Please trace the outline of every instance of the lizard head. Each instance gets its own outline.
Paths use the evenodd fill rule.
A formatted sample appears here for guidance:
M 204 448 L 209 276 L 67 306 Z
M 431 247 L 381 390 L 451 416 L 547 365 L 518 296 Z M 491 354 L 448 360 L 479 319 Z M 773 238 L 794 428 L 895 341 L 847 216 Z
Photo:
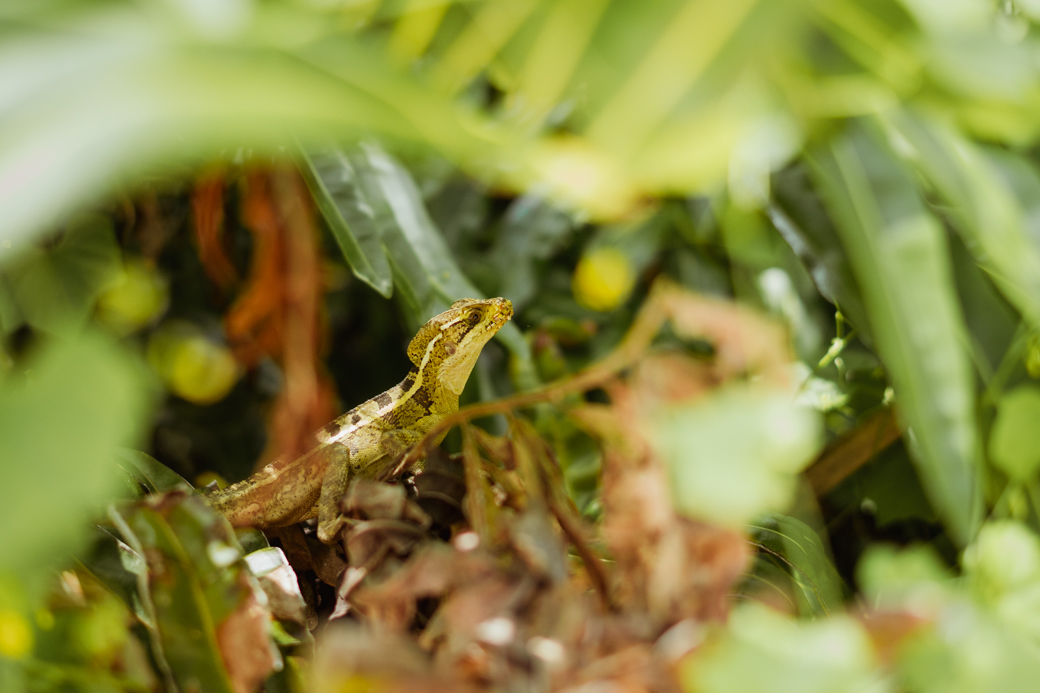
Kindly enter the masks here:
M 422 327 L 410 343 L 407 351 L 409 358 L 422 375 L 423 381 L 428 383 L 432 381 L 456 394 L 461 393 L 483 347 L 512 316 L 513 310 L 511 302 L 503 298 L 486 299 L 462 299 L 457 301 L 446 311 L 434 317 Z

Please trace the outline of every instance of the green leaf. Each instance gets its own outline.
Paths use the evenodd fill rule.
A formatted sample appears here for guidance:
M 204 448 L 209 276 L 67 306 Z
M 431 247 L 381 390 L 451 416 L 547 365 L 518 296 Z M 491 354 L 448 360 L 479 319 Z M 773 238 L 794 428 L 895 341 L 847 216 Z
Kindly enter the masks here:
M 424 322 L 457 299 L 482 296 L 457 265 L 443 237 L 430 217 L 414 180 L 405 168 L 377 145 L 367 142 L 362 147 L 367 170 L 362 178 L 365 191 L 369 199 L 388 211 L 394 223 L 381 227 L 381 234 L 394 274 L 395 285 L 401 288 L 419 322 Z M 538 379 L 528 343 L 515 323 L 507 323 L 495 336 L 511 352 L 515 360 L 517 384 L 524 389 L 537 387 Z
M 765 512 L 784 510 L 794 493 L 797 474 L 810 462 L 821 444 L 822 423 L 818 412 L 796 404 L 789 393 L 744 386 L 730 386 L 690 404 L 674 405 L 663 409 L 651 422 L 653 443 L 668 467 L 673 483 L 673 496 L 677 508 L 687 515 L 730 526 L 740 526 Z
M 1040 674 L 1040 661 L 1035 644 L 1024 638 L 984 611 L 965 604 L 946 617 L 960 624 L 957 628 L 931 628 L 909 638 L 900 648 L 896 664 L 899 677 L 907 690 L 923 693 L 976 693 L 980 691 L 1028 691 L 1034 689 Z
M 730 616 L 727 628 L 697 648 L 692 655 L 682 660 L 678 672 L 686 690 L 702 693 L 731 693 L 737 691 L 764 693 L 830 693 L 878 690 L 876 664 L 870 639 L 860 623 L 844 614 L 811 622 L 796 622 L 760 604 L 750 603 L 737 606 Z
M 1036 173 L 1024 159 L 1006 152 L 990 153 L 949 128 L 906 113 L 900 113 L 890 124 L 903 149 L 949 206 L 951 220 L 979 264 L 988 272 L 1011 303 L 1036 326 L 1040 326 L 1040 249 L 1026 234 L 1026 221 L 1022 206 L 1015 194 L 1031 197 L 1022 201 L 1033 207 L 1040 203 L 1040 186 L 1036 182 Z
M 1002 396 L 999 403 L 997 414 L 990 435 L 989 447 L 991 459 L 994 465 L 1016 480 L 1025 481 L 1032 477 L 1040 464 L 1040 388 L 1032 385 L 1024 385 Z
M 131 449 L 123 449 L 119 451 L 118 457 L 122 462 L 121 466 L 131 477 L 148 488 L 150 493 L 157 493 L 172 490 L 178 487 L 192 488 L 191 484 L 171 469 L 145 453 Z
M 796 594 L 800 613 L 804 616 L 820 617 L 841 612 L 843 608 L 843 598 L 844 586 L 819 536 L 809 526 L 797 519 L 782 515 L 771 515 L 752 523 L 750 533 L 753 540 L 785 562 L 791 568 L 791 576 L 799 590 Z
M 913 458 L 924 486 L 956 542 L 965 544 L 975 532 L 981 507 L 978 480 L 980 462 L 974 410 L 974 384 L 969 360 L 965 352 L 966 332 L 957 302 L 942 228 L 924 207 L 916 191 L 914 178 L 875 133 L 862 124 L 853 124 L 846 133 L 816 151 L 814 175 L 833 217 L 862 291 L 879 354 L 894 385 L 901 422 L 909 429 Z
M 322 15 L 269 8 L 256 5 L 256 22 L 267 28 L 260 34 L 218 45 L 179 34 L 177 23 L 159 19 L 130 6 L 52 15 L 37 20 L 19 19 L 0 56 L 0 81 L 6 86 L 0 104 L 0 180 L 5 181 L 0 210 L 5 225 L 0 236 L 0 255 L 6 254 L 121 183 L 122 176 L 163 165 L 178 165 L 249 147 L 255 152 L 280 153 L 293 135 L 305 144 L 340 137 L 377 133 L 388 138 L 420 139 L 419 124 L 401 110 L 414 106 L 417 91 L 424 95 L 427 113 L 456 113 L 449 99 L 398 79 L 377 51 L 354 46 L 349 58 L 330 69 L 322 55 L 301 56 L 329 30 L 321 28 Z M 449 147 L 473 140 L 457 123 L 441 117 L 421 139 Z
M 386 298 L 391 298 L 393 290 L 393 277 L 381 242 L 379 225 L 374 207 L 359 184 L 358 175 L 346 154 L 338 150 L 328 150 L 311 154 L 301 153 L 304 164 L 301 168 L 311 191 L 338 244 L 355 275 Z
M 24 323 L 24 317 L 19 309 L 8 279 L 1 270 L 0 272 L 0 334 L 7 335 L 13 332 Z
M 1007 356 L 1022 321 L 1020 314 L 1008 301 L 1006 297 L 993 282 L 993 277 L 978 265 L 960 237 L 952 235 L 949 240 L 955 281 L 964 317 L 970 336 L 974 362 L 984 383 L 990 387 L 1003 384 L 991 379 Z
M 796 164 L 773 176 L 772 186 L 774 201 L 766 211 L 773 225 L 805 266 L 821 295 L 839 309 L 859 331 L 870 339 L 870 327 L 860 290 L 856 282 L 851 266 L 833 226 L 816 192 L 811 188 L 806 167 Z
M 9 376 L 0 388 L 0 504 L 0 525 L 4 532 L 0 565 L 17 569 L 48 565 L 76 547 L 85 536 L 87 519 L 120 493 L 121 485 L 116 466 L 111 463 L 120 446 L 135 442 L 148 415 L 146 380 L 131 355 L 99 336 L 88 332 L 72 343 L 52 342 L 31 360 L 25 378 Z
M 886 610 L 912 610 L 932 607 L 953 594 L 950 572 L 933 549 L 926 545 L 912 545 L 898 548 L 883 544 L 876 544 L 868 547 L 861 557 L 856 567 L 856 580 L 864 595 L 874 608 Z
M 969 577 L 977 597 L 984 603 L 995 606 L 1019 593 L 1033 597 L 1027 601 L 1016 600 L 1018 608 L 1011 616 L 1020 617 L 1029 611 L 1028 630 L 1036 630 L 1036 618 L 1040 603 L 1035 597 L 1040 586 L 1040 537 L 1025 525 L 1014 520 L 1000 520 L 985 523 L 973 544 L 966 549 L 962 558 L 965 574 Z
M 121 265 L 121 256 L 111 221 L 106 217 L 98 215 L 80 215 L 71 222 L 58 244 L 50 249 L 32 248 L 8 271 L 13 287 L 14 299 L 25 321 L 32 327 L 54 333 L 60 333 L 78 329 L 87 318 L 101 290 L 118 275 Z
M 571 216 L 551 205 L 537 195 L 527 194 L 511 203 L 503 219 L 497 242 L 491 252 L 491 260 L 501 279 L 501 294 L 513 302 L 514 308 L 518 311 L 533 298 L 538 288 L 537 261 L 548 259 L 569 239 L 576 226 Z

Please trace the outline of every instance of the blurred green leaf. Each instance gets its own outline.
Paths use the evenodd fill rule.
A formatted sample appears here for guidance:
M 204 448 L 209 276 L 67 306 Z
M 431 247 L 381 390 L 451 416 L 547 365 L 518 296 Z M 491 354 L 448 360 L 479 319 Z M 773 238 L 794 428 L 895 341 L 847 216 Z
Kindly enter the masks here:
M 270 617 L 256 584 L 249 576 L 242 550 L 230 525 L 199 496 L 183 490 L 111 508 L 110 515 L 128 544 L 145 562 L 147 568 L 138 575 L 138 594 L 151 624 L 153 652 L 171 688 L 182 690 L 226 691 L 251 690 L 281 662 L 270 636 Z
M 828 500 L 839 507 L 860 506 L 866 504 L 878 529 L 890 528 L 894 523 L 937 524 L 939 520 L 934 507 L 929 501 L 905 445 L 894 445 L 878 453 L 871 461 L 828 494 Z
M 0 180 L 8 181 L 0 199 L 5 225 L 0 254 L 58 222 L 65 215 L 109 190 L 121 174 L 163 164 L 177 164 L 243 146 L 274 152 L 295 134 L 305 145 L 327 137 L 376 132 L 392 138 L 417 136 L 417 123 L 401 111 L 409 91 L 401 82 L 378 77 L 393 76 L 377 53 L 357 50 L 333 70 L 326 69 L 327 52 L 305 45 L 321 38 L 319 16 L 258 5 L 254 22 L 268 31 L 221 46 L 200 44 L 178 32 L 177 24 L 128 6 L 64 14 L 59 11 L 27 28 L 26 19 L 16 20 L 17 38 L 7 42 L 0 63 L 5 89 L 0 96 L 0 123 L 6 135 L 0 142 Z M 455 144 L 466 140 L 457 123 L 441 121 L 427 132 L 430 141 Z M 452 109 L 445 98 L 426 91 L 426 115 Z M 301 48 L 306 57 L 285 51 L 291 47 Z
M 750 525 L 750 535 L 753 540 L 786 563 L 790 568 L 792 578 L 799 589 L 796 596 L 801 615 L 819 617 L 840 613 L 843 607 L 844 586 L 819 536 L 808 525 L 792 517 L 774 514 L 758 520 Z
M 879 352 L 895 389 L 900 417 L 910 431 L 913 457 L 925 488 L 956 542 L 966 543 L 974 532 L 981 506 L 977 476 L 980 463 L 974 412 L 974 382 L 965 350 L 965 329 L 956 301 L 947 250 L 940 225 L 925 210 L 915 190 L 914 179 L 889 151 L 884 141 L 861 123 L 855 125 L 825 148 L 816 150 L 814 175 L 831 212 L 859 282 Z
M 1040 615 L 1040 538 L 1026 526 L 1013 520 L 989 521 L 982 528 L 975 542 L 964 551 L 963 560 L 966 575 L 970 580 L 976 594 L 984 604 L 1000 607 L 1009 600 L 1018 607 L 1024 606 L 1021 599 L 1015 599 L 1025 594 L 1033 602 L 1028 621 L 1037 624 L 1036 618 Z M 1021 610 L 1007 612 L 1016 618 L 1023 615 Z M 1034 625 L 1030 629 L 1040 636 L 1040 626 Z
M 950 217 L 977 261 L 990 275 L 1012 303 L 1035 325 L 1040 325 L 1040 248 L 1027 236 L 1022 206 L 1015 197 L 1015 191 L 1033 192 L 1032 207 L 1040 202 L 1035 183 L 1036 172 L 1021 158 L 1009 153 L 990 154 L 951 129 L 903 112 L 891 121 L 896 135 L 908 151 L 908 158 L 916 164 L 950 207 Z M 1021 181 L 1018 186 L 1008 186 L 1008 179 Z
M 966 549 L 962 560 L 967 581 L 978 602 L 991 610 L 1007 629 L 1036 647 L 1040 645 L 1040 538 L 1024 524 L 1010 520 L 988 522 L 982 528 L 975 543 Z
M 969 329 L 975 364 L 984 383 L 990 388 L 994 385 L 992 377 L 1006 357 L 1022 320 L 1019 314 L 993 282 L 991 275 L 978 265 L 960 237 L 950 235 L 950 248 L 955 280 L 966 324 Z
M 490 257 L 500 278 L 501 294 L 512 301 L 515 310 L 520 311 L 534 296 L 538 288 L 537 262 L 546 260 L 558 250 L 568 240 L 575 229 L 576 224 L 572 217 L 535 195 L 529 194 L 520 197 L 510 204 L 501 223 L 497 242 L 491 251 Z
M 72 221 L 58 243 L 53 248 L 29 248 L 8 271 L 13 290 L 13 297 L 21 314 L 30 326 L 53 333 L 78 329 L 88 316 L 100 291 L 119 274 L 121 266 L 121 253 L 116 241 L 111 221 L 106 217 L 98 215 L 81 215 Z
M 381 242 L 380 225 L 376 217 L 376 210 L 367 198 L 347 154 L 339 150 L 329 150 L 310 155 L 302 153 L 304 164 L 302 168 L 309 187 L 340 248 L 356 276 L 386 298 L 390 298 L 393 290 L 393 277 Z
M 19 309 L 8 280 L 2 271 L 0 271 L 0 334 L 7 335 L 13 332 L 24 323 L 24 317 Z
M 675 405 L 662 410 L 650 423 L 653 433 L 651 440 L 668 466 L 673 483 L 673 497 L 677 508 L 683 513 L 712 522 L 733 526 L 743 525 L 764 512 L 783 510 L 793 495 L 796 476 L 811 460 L 820 447 L 822 428 L 819 413 L 798 405 L 788 393 L 737 386 L 730 386 L 691 404 Z
M 995 619 L 979 609 L 965 603 L 955 610 L 951 609 L 936 626 L 912 635 L 900 648 L 896 666 L 907 690 L 923 693 L 970 693 L 1032 690 L 1040 676 L 1040 660 L 1035 645 L 1018 637 Z
M 805 266 L 822 296 L 839 308 L 852 325 L 871 342 L 870 327 L 860 290 L 856 282 L 851 266 L 834 228 L 816 192 L 811 188 L 806 167 L 802 165 L 793 165 L 776 174 L 772 181 L 773 202 L 768 209 L 768 215 L 774 226 Z
M 898 548 L 883 544 L 874 544 L 867 548 L 856 567 L 856 580 L 863 594 L 873 608 L 881 610 L 904 610 L 925 615 L 933 613 L 951 598 L 955 586 L 950 572 L 931 547 L 924 545 L 913 545 Z
M 112 462 L 121 445 L 133 443 L 149 413 L 143 372 L 131 355 L 96 334 L 86 332 L 71 342 L 51 342 L 29 362 L 25 377 L 10 376 L 0 387 L 0 500 L 0 525 L 6 529 L 0 566 L 23 568 L 48 566 L 76 547 L 85 536 L 86 520 L 120 492 L 119 474 Z
M 999 402 L 997 415 L 991 430 L 989 447 L 992 463 L 1014 479 L 1020 481 L 1027 481 L 1040 465 L 1040 388 L 1030 385 L 1023 385 L 1003 395 Z
M 680 664 L 679 675 L 687 690 L 702 693 L 731 693 L 735 691 L 754 691 L 758 693 L 836 693 L 879 690 L 881 673 L 875 669 L 875 655 L 869 638 L 861 625 L 849 616 L 841 615 L 810 622 L 795 622 L 759 604 L 744 604 L 736 607 L 730 616 L 727 629 L 701 646 Z

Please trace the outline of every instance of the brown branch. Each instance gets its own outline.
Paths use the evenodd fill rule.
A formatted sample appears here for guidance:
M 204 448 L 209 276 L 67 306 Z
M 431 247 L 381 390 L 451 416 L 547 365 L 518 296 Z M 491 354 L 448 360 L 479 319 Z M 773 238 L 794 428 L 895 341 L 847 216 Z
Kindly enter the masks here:
M 806 471 L 806 477 L 818 497 L 824 495 L 836 487 L 849 476 L 900 438 L 900 430 L 895 420 L 891 409 L 886 408 L 872 415 L 861 424 L 837 439 L 823 451 Z
M 590 580 L 600 599 L 602 605 L 605 610 L 611 612 L 617 612 L 618 608 L 611 597 L 607 580 L 600 558 L 594 554 L 585 541 L 579 521 L 565 508 L 561 507 L 551 493 L 549 499 L 549 507 L 565 535 L 578 554 L 582 561 Z

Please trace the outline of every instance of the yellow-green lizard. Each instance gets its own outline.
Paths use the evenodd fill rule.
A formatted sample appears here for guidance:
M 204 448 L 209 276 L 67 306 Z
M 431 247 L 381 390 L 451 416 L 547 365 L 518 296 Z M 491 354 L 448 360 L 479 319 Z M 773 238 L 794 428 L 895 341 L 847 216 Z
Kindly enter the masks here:
M 345 521 L 338 508 L 352 475 L 375 476 L 421 438 L 445 416 L 458 410 L 458 399 L 484 345 L 513 316 L 512 304 L 504 298 L 484 299 L 461 299 L 422 326 L 406 350 L 413 367 L 401 383 L 348 411 L 315 433 L 316 447 L 293 461 L 275 461 L 245 480 L 207 495 L 209 502 L 235 526 L 281 527 L 317 517 L 319 539 L 325 543 L 334 543 Z

